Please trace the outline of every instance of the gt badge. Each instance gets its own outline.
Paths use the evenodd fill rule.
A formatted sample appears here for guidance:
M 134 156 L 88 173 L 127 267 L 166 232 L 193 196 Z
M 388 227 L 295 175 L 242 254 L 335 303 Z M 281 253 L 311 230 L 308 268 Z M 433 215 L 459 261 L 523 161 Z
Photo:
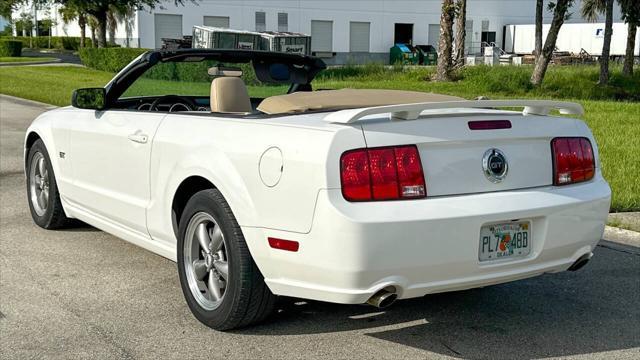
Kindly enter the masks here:
M 487 179 L 494 183 L 498 183 L 502 181 L 506 176 L 508 171 L 508 164 L 505 156 L 503 152 L 497 149 L 493 148 L 485 151 L 482 161 L 482 165 L 485 175 Z

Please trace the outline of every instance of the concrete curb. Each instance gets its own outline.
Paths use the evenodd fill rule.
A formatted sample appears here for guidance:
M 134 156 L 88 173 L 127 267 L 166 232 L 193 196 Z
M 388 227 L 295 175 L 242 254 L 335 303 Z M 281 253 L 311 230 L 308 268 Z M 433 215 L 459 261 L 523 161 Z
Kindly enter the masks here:
M 24 66 L 35 65 L 56 64 L 61 63 L 63 62 L 59 59 L 54 59 L 56 60 L 42 60 L 38 61 L 22 62 L 10 62 L 0 63 L 0 66 Z
M 22 98 L 4 94 L 0 94 L 0 101 L 9 101 L 17 103 L 28 106 L 32 106 L 41 107 L 49 110 L 57 108 L 57 106 L 32 100 L 30 100 Z
M 603 238 L 610 241 L 636 247 L 640 247 L 640 233 L 633 231 L 610 226 L 606 226 L 604 231 Z

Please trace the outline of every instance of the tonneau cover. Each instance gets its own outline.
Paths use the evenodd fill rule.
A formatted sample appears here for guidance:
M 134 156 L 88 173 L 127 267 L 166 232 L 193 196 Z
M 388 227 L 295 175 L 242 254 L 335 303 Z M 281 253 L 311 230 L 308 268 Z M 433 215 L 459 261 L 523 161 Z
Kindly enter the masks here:
M 270 114 L 296 113 L 321 110 L 337 110 L 370 107 L 390 105 L 432 102 L 458 101 L 465 100 L 459 97 L 446 95 L 411 91 L 391 90 L 356 89 L 342 89 L 340 90 L 328 90 L 308 92 L 298 92 L 290 94 L 269 97 L 262 101 L 257 109 L 263 113 Z

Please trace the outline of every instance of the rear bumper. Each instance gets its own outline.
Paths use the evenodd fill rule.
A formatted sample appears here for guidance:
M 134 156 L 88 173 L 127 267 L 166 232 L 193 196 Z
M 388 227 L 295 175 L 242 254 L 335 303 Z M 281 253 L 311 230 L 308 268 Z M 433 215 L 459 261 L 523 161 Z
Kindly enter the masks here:
M 581 256 L 591 253 L 601 237 L 609 209 L 611 191 L 599 173 L 594 180 L 584 184 L 426 199 L 422 200 L 363 203 L 349 203 L 343 199 L 340 190 L 323 190 L 319 192 L 311 231 L 305 234 L 254 228 L 243 228 L 253 255 L 269 287 L 275 294 L 340 303 L 363 303 L 377 291 L 389 285 L 395 286 L 400 298 L 420 297 L 426 294 L 479 287 L 521 279 L 547 273 L 565 271 Z M 479 235 L 481 225 L 515 219 L 531 221 L 532 251 L 527 257 L 480 263 L 478 257 Z M 298 241 L 301 247 L 297 253 L 268 248 L 266 236 Z

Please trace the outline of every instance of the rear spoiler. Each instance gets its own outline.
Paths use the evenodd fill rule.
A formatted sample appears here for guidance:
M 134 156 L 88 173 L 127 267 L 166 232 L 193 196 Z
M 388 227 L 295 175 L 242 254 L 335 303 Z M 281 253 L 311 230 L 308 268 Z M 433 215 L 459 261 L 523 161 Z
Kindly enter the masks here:
M 324 121 L 331 123 L 351 124 L 366 116 L 380 114 L 390 114 L 392 120 L 413 120 L 418 119 L 421 113 L 426 110 L 450 109 L 465 108 L 483 108 L 488 109 L 500 107 L 523 107 L 522 115 L 539 115 L 544 116 L 548 115 L 551 110 L 557 109 L 562 114 L 582 115 L 584 112 L 582 105 L 576 103 L 544 100 L 474 100 L 472 101 L 457 101 L 435 102 L 383 106 L 364 108 L 343 110 L 332 113 L 324 117 Z

